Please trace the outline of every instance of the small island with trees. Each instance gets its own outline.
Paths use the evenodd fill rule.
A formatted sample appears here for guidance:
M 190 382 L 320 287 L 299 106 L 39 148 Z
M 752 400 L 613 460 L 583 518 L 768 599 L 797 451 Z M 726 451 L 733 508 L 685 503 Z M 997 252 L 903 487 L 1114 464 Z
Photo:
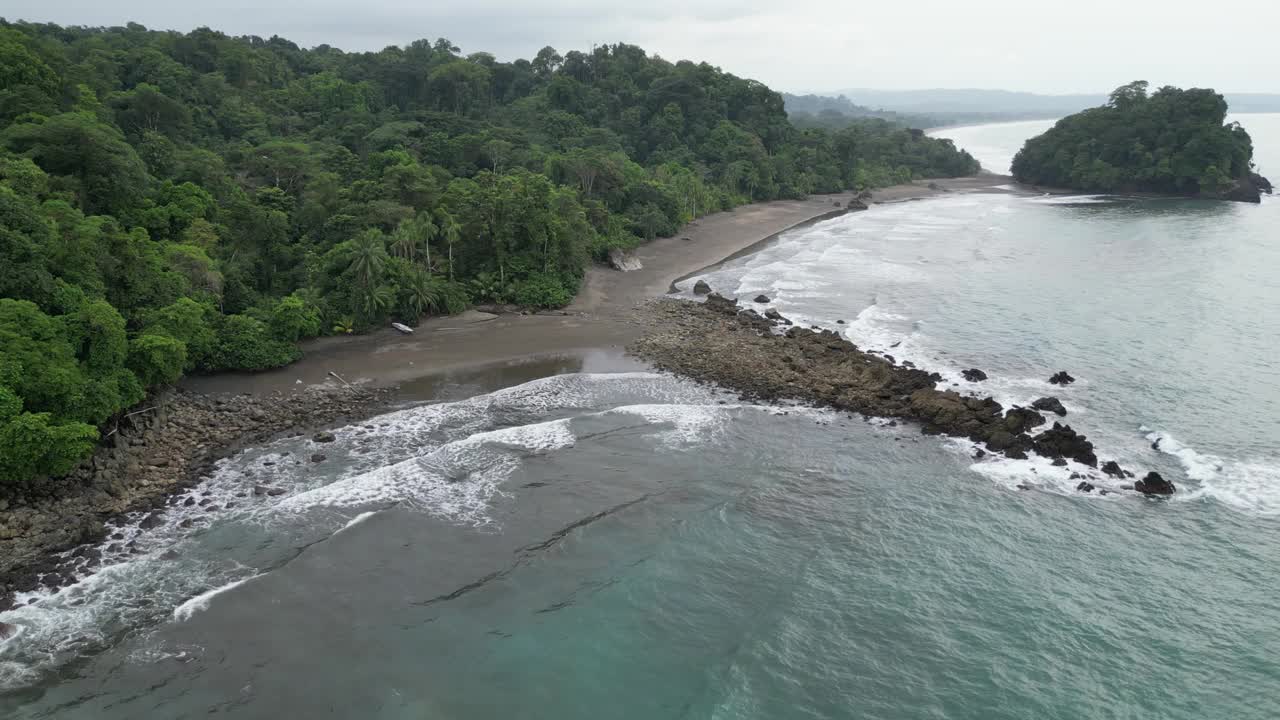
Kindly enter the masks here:
M 1061 119 L 1051 130 L 1028 141 L 1014 159 L 1011 172 L 1019 182 L 1082 191 L 1112 193 L 1138 193 L 1257 202 L 1263 192 L 1271 193 L 1271 182 L 1254 171 L 1252 138 L 1238 122 L 1225 123 L 1228 106 L 1223 96 L 1210 89 L 1183 89 L 1166 86 L 1148 95 L 1148 82 L 1136 81 L 1114 90 L 1105 106 L 1090 109 Z

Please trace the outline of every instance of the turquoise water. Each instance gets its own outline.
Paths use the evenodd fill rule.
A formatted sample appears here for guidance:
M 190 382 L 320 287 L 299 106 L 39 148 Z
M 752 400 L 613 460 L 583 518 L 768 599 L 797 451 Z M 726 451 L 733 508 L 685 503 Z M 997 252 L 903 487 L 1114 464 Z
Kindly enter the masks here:
M 229 500 L 250 481 L 287 490 L 214 513 L 176 509 L 153 531 L 120 528 L 139 550 L 79 584 L 0 617 L 23 631 L 0 648 L 0 716 L 19 718 L 344 717 L 371 718 L 1273 718 L 1280 700 L 1280 371 L 1275 338 L 1280 337 L 1280 200 L 1254 206 L 1099 198 L 1048 199 L 979 193 L 879 208 L 806 228 L 707 274 L 713 286 L 741 294 L 769 293 L 782 312 L 825 324 L 953 378 L 973 365 L 992 375 L 982 389 L 1012 403 L 1049 392 L 1048 373 L 1068 368 L 1080 381 L 1056 392 L 1105 458 L 1160 472 L 1180 486 L 1172 501 L 1143 499 L 1099 478 L 1113 495 L 1075 493 L 1070 471 L 1034 461 L 972 460 L 968 445 L 877 421 L 803 409 L 741 405 L 735 397 L 642 370 L 585 372 L 573 361 L 541 370 L 559 375 L 446 385 L 447 402 L 417 405 L 338 431 L 324 464 L 292 463 L 314 451 L 309 440 L 286 440 L 230 458 L 194 495 Z M 1264 167 L 1280 148 L 1280 116 L 1246 118 Z M 989 148 L 1022 142 L 1013 126 L 980 129 Z

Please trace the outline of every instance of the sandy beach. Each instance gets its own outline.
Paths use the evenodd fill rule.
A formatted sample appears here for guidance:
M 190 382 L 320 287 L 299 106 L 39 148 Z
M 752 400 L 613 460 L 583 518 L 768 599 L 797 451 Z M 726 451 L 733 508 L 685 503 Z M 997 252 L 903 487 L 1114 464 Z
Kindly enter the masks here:
M 577 367 L 582 364 L 614 367 L 625 362 L 622 349 L 644 331 L 637 309 L 643 302 L 666 293 L 673 282 L 747 251 L 792 228 L 843 214 L 853 195 L 846 193 L 754 204 L 700 218 L 668 238 L 660 238 L 636 249 L 644 268 L 626 274 L 598 264 L 588 271 L 577 299 L 563 310 L 529 315 L 514 313 L 492 314 L 473 311 L 424 321 L 411 336 L 387 329 L 366 335 L 324 338 L 304 344 L 304 358 L 289 367 L 258 374 L 224 374 L 184 379 L 183 387 L 197 392 L 266 394 L 295 392 L 316 384 L 335 383 L 331 371 L 350 383 L 371 386 L 395 385 L 447 373 L 535 361 L 552 362 L 567 358 Z M 875 190 L 870 205 L 903 202 L 949 193 L 996 192 L 1013 181 L 1005 175 L 984 174 L 977 177 L 923 181 Z

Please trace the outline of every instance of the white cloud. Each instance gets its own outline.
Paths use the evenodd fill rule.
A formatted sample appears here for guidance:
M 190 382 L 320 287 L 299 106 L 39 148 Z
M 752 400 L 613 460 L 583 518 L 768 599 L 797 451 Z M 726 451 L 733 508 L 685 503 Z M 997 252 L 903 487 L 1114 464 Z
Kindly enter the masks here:
M 404 0 L 298 0 L 285 6 L 240 0 L 181 3 L 164 0 L 9 0 L 3 13 L 7 18 L 94 25 L 139 22 L 149 27 L 185 30 L 204 24 L 233 34 L 281 35 L 307 47 L 322 43 L 353 50 L 371 50 L 420 38 L 448 37 L 468 52 L 486 50 L 503 59 L 530 56 L 546 44 L 565 52 L 601 43 L 630 42 L 669 59 L 704 60 L 783 90 L 826 90 L 840 88 L 994 87 L 1045 92 L 1102 92 L 1138 77 L 1155 83 L 1214 87 L 1223 91 L 1280 91 L 1270 54 L 1272 29 L 1280 25 L 1280 10 L 1272 0 L 1237 0 L 1225 11 L 1169 0 L 1081 0 L 1068 4 L 1029 0 L 909 0 L 892 3 L 850 3 L 845 0 L 649 0 L 625 4 L 583 0 L 487 0 L 411 2 Z

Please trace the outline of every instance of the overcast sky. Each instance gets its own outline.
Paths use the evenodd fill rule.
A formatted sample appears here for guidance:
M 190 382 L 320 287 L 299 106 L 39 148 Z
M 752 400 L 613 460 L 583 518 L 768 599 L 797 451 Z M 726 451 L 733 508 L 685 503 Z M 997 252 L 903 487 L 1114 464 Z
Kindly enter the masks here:
M 154 29 L 189 30 L 203 24 L 231 34 L 280 35 L 306 47 L 325 43 L 348 50 L 375 50 L 421 38 L 447 37 L 466 52 L 487 51 L 504 60 L 530 56 L 547 44 L 563 52 L 602 43 L 631 42 L 666 58 L 704 60 L 740 76 L 756 78 L 781 91 L 820 91 L 852 87 L 893 88 L 998 88 L 1051 93 L 1104 92 L 1133 79 L 1183 86 L 1213 87 L 1224 92 L 1280 92 L 1280 60 L 1275 59 L 1280 3 L 1275 0 L 1238 0 L 1218 6 L 1179 0 L 800 0 L 613 0 L 295 0 L 285 3 L 238 0 L 6 0 L 0 4 L 0 17 L 67 24 L 118 25 L 134 20 Z

